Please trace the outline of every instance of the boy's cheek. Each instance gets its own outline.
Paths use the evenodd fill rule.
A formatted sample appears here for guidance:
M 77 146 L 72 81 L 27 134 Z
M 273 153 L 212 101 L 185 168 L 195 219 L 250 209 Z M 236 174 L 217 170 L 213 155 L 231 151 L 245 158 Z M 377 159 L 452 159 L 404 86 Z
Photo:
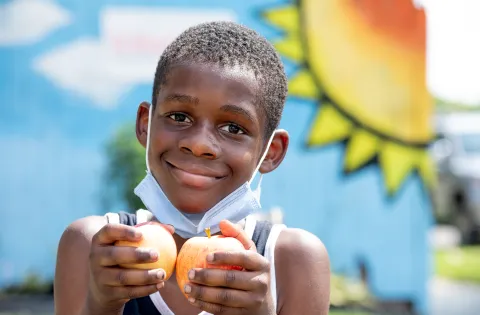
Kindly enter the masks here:
M 251 152 L 244 152 L 242 160 L 243 163 L 246 164 L 250 163 L 251 159 L 252 161 L 252 156 Z

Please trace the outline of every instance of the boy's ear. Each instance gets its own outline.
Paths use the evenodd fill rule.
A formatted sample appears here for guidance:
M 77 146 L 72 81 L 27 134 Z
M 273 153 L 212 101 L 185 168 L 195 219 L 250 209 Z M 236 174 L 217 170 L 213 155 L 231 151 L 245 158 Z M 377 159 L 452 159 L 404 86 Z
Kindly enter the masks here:
M 139 106 L 137 111 L 136 126 L 136 135 L 138 140 L 143 147 L 146 148 L 147 142 L 148 131 L 149 113 L 150 103 L 146 102 L 142 102 Z
M 262 164 L 259 169 L 259 173 L 265 174 L 273 171 L 280 165 L 284 158 L 286 154 L 288 148 L 289 142 L 289 135 L 287 131 L 283 130 L 276 130 L 275 134 L 269 147 L 268 152 Z

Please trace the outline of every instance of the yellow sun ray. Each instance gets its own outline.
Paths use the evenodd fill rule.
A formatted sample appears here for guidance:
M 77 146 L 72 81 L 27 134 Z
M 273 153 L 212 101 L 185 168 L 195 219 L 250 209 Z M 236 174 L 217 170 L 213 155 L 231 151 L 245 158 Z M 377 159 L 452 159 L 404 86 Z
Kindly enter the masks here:
M 301 97 L 306 98 L 316 99 L 320 96 L 320 92 L 315 82 L 313 77 L 309 71 L 305 69 L 303 69 L 293 76 L 293 78 L 289 82 L 289 94 L 293 96 Z
M 399 188 L 401 184 L 411 172 L 415 170 L 419 164 L 421 151 L 423 149 L 414 148 L 391 142 L 384 142 L 379 157 L 379 162 L 382 167 L 384 175 L 386 188 L 389 194 L 394 193 Z
M 278 51 L 282 55 L 296 62 L 301 62 L 304 58 L 304 52 L 302 48 L 300 38 L 294 35 L 290 35 L 283 39 L 273 42 L 274 46 Z
M 308 140 L 308 144 L 314 146 L 320 146 L 333 143 L 348 138 L 351 133 L 352 127 L 351 122 L 342 115 L 332 106 L 328 104 L 324 104 L 317 114 Z
M 292 5 L 277 8 L 264 12 L 264 18 L 269 21 L 269 23 L 290 33 L 294 33 L 299 34 L 300 31 L 299 26 L 299 12 L 297 7 Z
M 288 6 L 280 8 L 274 9 L 264 13 L 264 17 L 273 25 L 285 31 L 287 36 L 279 40 L 273 41 L 274 46 L 278 50 L 280 54 L 296 62 L 301 62 L 305 58 L 303 49 L 300 38 L 299 23 L 299 14 L 298 9 L 294 6 Z
M 361 167 L 366 163 L 372 159 L 377 155 L 380 142 L 379 138 L 374 135 L 363 129 L 359 129 L 353 133 L 348 142 L 344 164 L 345 169 L 349 172 L 353 171 Z
M 434 186 L 437 181 L 437 175 L 435 171 L 435 166 L 428 152 L 429 151 L 425 151 L 420 154 L 419 161 L 419 167 L 418 165 L 420 177 L 422 178 L 427 186 L 428 187 L 434 187 Z

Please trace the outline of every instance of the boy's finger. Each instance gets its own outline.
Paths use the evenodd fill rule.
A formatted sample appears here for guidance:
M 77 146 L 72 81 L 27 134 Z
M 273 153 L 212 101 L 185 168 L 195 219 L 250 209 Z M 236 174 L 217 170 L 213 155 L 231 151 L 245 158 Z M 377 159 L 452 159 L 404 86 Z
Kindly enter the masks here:
M 252 271 L 269 271 L 269 262 L 261 255 L 256 252 L 250 251 L 230 251 L 226 252 L 217 252 L 207 255 L 207 263 L 217 265 L 222 265 L 239 266 L 247 270 Z
M 250 239 L 246 233 L 240 226 L 233 223 L 227 220 L 222 220 L 219 225 L 222 235 L 235 238 L 241 242 L 245 249 L 249 250 L 256 251 L 256 248 L 254 242 Z
M 130 300 L 133 299 L 147 296 L 152 294 L 158 291 L 158 285 L 152 284 L 153 285 L 137 286 L 129 286 L 119 287 L 115 288 L 114 292 L 116 292 L 114 294 L 117 299 L 126 299 Z
M 161 269 L 147 270 L 124 269 L 120 268 L 105 268 L 101 274 L 99 274 L 99 282 L 103 283 L 110 286 L 123 286 L 144 285 L 157 284 L 163 282 L 165 275 L 165 271 Z
M 173 225 L 167 224 L 160 224 L 165 228 L 173 235 L 175 233 L 175 229 Z
M 145 263 L 154 262 L 158 260 L 158 253 L 156 250 L 145 248 L 138 248 L 125 246 L 100 246 L 95 249 L 93 253 L 94 259 L 98 265 L 105 266 L 114 266 L 122 264 Z
M 186 287 L 189 292 L 186 292 L 189 298 L 194 298 L 196 301 L 200 300 L 206 302 L 224 306 L 238 308 L 246 308 L 254 305 L 254 301 L 250 294 L 246 291 L 214 287 L 211 287 L 199 285 L 187 284 Z M 220 310 L 214 310 L 218 312 Z
M 263 280 L 258 273 L 252 272 L 247 272 L 235 270 L 228 270 L 208 268 L 200 269 L 202 268 L 197 268 L 190 271 L 188 274 L 190 282 L 207 286 L 218 287 L 222 287 L 248 291 L 252 291 L 257 289 L 257 285 L 263 285 Z
M 106 245 L 112 244 L 117 241 L 121 240 L 128 241 L 133 241 L 133 242 L 141 240 L 142 234 L 140 231 L 133 227 L 121 224 L 106 224 L 102 229 L 93 236 L 92 242 L 93 244 Z

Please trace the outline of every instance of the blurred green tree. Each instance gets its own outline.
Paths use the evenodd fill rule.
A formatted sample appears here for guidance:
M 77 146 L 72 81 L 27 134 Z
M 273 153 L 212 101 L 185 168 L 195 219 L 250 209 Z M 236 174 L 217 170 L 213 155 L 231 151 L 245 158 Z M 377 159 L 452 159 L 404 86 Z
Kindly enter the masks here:
M 480 104 L 468 104 L 460 102 L 446 100 L 434 97 L 434 100 L 437 112 L 450 112 L 475 111 L 479 111 L 480 109 Z
M 109 205 L 123 203 L 127 208 L 125 211 L 133 212 L 140 208 L 145 208 L 142 202 L 133 192 L 134 188 L 138 185 L 145 175 L 146 168 L 145 163 L 145 150 L 138 142 L 135 132 L 135 125 L 128 124 L 121 127 L 107 143 L 106 148 L 107 161 L 106 162 L 105 187 L 106 191 L 103 195 L 103 200 L 104 204 Z M 114 198 L 114 203 L 111 198 Z

